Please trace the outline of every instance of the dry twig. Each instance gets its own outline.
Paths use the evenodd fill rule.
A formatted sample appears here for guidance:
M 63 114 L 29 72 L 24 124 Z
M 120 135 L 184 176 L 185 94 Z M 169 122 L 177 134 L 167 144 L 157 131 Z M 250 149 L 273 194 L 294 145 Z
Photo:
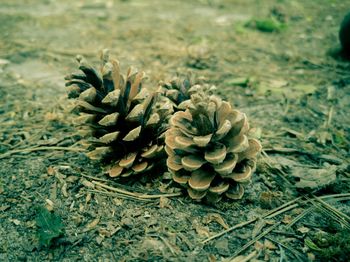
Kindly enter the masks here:
M 76 147 L 70 147 L 52 146 L 39 146 L 41 147 L 35 146 L 37 147 L 33 147 L 21 149 L 12 150 L 7 152 L 0 155 L 0 159 L 3 159 L 8 157 L 14 154 L 21 153 L 28 153 L 38 151 L 44 151 L 57 150 L 68 151 L 81 152 L 85 151 L 84 149 Z
M 235 257 L 252 245 L 257 241 L 259 240 L 270 232 L 277 227 L 280 223 L 281 222 L 277 222 L 277 223 L 273 225 L 254 238 L 238 250 L 236 251 L 232 257 Z
M 301 262 L 304 261 L 302 254 L 293 248 L 276 240 L 271 238 L 267 236 L 265 236 L 265 238 L 283 247 L 289 251 L 294 255 L 297 260 Z
M 92 183 L 96 185 L 109 190 L 115 192 L 128 196 L 129 196 L 140 199 L 157 199 L 161 197 L 175 197 L 180 196 L 183 194 L 181 192 L 164 194 L 157 194 L 151 195 L 139 193 L 132 192 L 114 187 L 106 185 L 102 183 L 96 181 L 92 181 Z

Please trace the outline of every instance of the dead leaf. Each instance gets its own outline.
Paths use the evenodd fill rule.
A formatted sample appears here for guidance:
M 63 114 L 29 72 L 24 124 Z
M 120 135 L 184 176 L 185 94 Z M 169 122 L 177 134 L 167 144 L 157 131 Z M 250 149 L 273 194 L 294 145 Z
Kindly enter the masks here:
M 266 249 L 273 250 L 277 249 L 277 246 L 269 240 L 267 239 L 265 239 L 264 242 L 264 246 Z
M 282 221 L 282 223 L 286 224 L 290 224 L 293 219 L 292 216 L 288 215 L 284 215 L 284 217 Z
M 285 157 L 277 156 L 270 156 L 271 163 L 278 168 L 287 169 L 290 175 L 295 178 L 295 186 L 298 188 L 307 188 L 314 189 L 326 186 L 332 183 L 336 180 L 336 176 L 337 166 L 333 165 L 328 165 L 327 167 L 318 169 L 314 168 L 306 167 L 301 167 L 299 163 L 291 159 Z
M 103 243 L 104 237 L 100 235 L 96 237 L 96 241 L 98 245 L 101 245 L 102 241 Z
M 48 175 L 52 175 L 51 176 L 55 175 L 56 171 L 54 167 L 51 166 L 47 168 L 47 171 Z
M 88 204 L 90 201 L 92 197 L 92 195 L 89 191 L 86 196 L 85 203 L 86 204 Z
M 69 195 L 67 191 L 67 183 L 64 182 L 62 187 L 61 190 L 62 193 L 64 197 L 68 198 Z
M 5 211 L 11 207 L 10 205 L 3 205 L 5 206 L 0 206 L 0 211 Z
M 99 222 L 100 220 L 100 218 L 97 218 L 93 220 L 93 221 L 86 225 L 85 229 L 82 231 L 85 232 L 89 231 L 95 228 Z
M 321 169 L 312 169 L 308 168 L 308 169 L 298 167 L 294 167 L 293 166 L 291 174 L 297 179 L 297 181 L 294 185 L 298 188 L 308 188 L 313 189 L 323 187 L 328 185 L 332 183 L 336 180 L 336 176 L 337 166 L 333 165 L 329 166 L 329 167 Z
M 81 183 L 86 187 L 89 188 L 94 189 L 95 187 L 95 185 L 91 182 L 85 179 L 82 179 Z
M 48 211 L 53 211 L 54 207 L 54 205 L 53 201 L 49 200 L 51 199 L 46 199 L 45 202 L 46 202 L 46 206 L 45 206 Z
M 62 113 L 48 112 L 44 115 L 44 119 L 47 121 L 59 121 L 64 119 L 64 117 Z
M 265 226 L 267 224 L 265 220 L 263 219 L 259 219 L 256 224 L 255 224 L 253 229 L 252 232 L 252 238 L 255 238 L 261 231 Z
M 79 178 L 80 177 L 76 176 L 72 175 L 73 176 L 69 176 L 66 178 L 66 182 L 72 183 L 77 181 Z
M 206 215 L 206 217 L 204 219 L 204 223 L 207 224 L 208 224 L 214 221 L 215 222 L 216 222 L 221 225 L 224 229 L 228 229 L 229 227 L 227 223 L 225 221 L 220 214 L 214 213 L 213 213 Z
M 210 237 L 209 228 L 207 227 L 205 227 L 199 224 L 198 221 L 194 220 L 192 224 L 198 235 L 203 238 L 207 238 Z
M 254 245 L 254 248 L 258 251 L 259 251 L 263 250 L 264 246 L 260 241 L 256 241 Z
M 17 226 L 21 224 L 21 221 L 17 219 L 8 219 Z
M 118 198 L 113 198 L 113 200 L 112 200 L 115 205 L 118 206 L 122 206 L 123 204 L 123 203 L 122 199 Z
M 142 243 L 140 248 L 142 248 L 139 250 L 144 250 L 156 252 L 163 252 L 166 248 L 164 244 L 160 241 L 156 239 L 152 238 L 146 238 Z
M 165 208 L 166 207 L 171 208 L 170 203 L 170 199 L 166 197 L 162 197 L 164 196 L 160 197 L 159 203 L 159 207 L 161 208 Z
M 316 257 L 313 253 L 309 252 L 307 253 L 308 261 L 315 261 L 316 259 Z
M 215 256 L 216 255 L 210 254 L 208 257 L 209 262 L 217 262 L 217 260 Z
M 227 239 L 225 238 L 223 238 L 216 241 L 215 242 L 214 246 L 218 253 L 223 256 L 228 256 L 231 252 L 230 253 L 229 243 Z
M 258 252 L 256 251 L 254 251 L 250 253 L 247 256 L 241 255 L 234 258 L 228 261 L 233 262 L 246 262 L 250 261 L 258 255 Z
M 104 228 L 100 228 L 98 231 L 100 235 L 102 235 L 104 237 L 110 237 L 111 235 L 110 231 L 108 231 L 108 230 Z
M 298 231 L 303 234 L 307 233 L 311 230 L 308 228 L 303 226 L 303 227 L 298 228 L 297 231 Z

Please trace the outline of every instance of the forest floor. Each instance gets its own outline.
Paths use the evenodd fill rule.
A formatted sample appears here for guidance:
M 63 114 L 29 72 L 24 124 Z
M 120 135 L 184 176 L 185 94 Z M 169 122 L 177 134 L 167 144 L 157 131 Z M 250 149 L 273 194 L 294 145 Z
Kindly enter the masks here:
M 339 48 L 338 33 L 340 23 L 348 7 L 345 0 L 290 1 L 276 0 L 257 1 L 235 0 L 171 0 L 114 0 L 61 1 L 41 0 L 2 0 L 0 8 L 0 261 L 274 261 L 347 261 L 350 250 L 350 187 L 349 164 L 350 128 L 350 63 L 337 54 Z M 147 73 L 146 87 L 155 89 L 160 80 L 168 80 L 177 75 L 193 74 L 216 86 L 219 94 L 248 115 L 250 125 L 256 128 L 264 149 L 258 161 L 257 169 L 242 200 L 236 201 L 224 200 L 214 206 L 195 202 L 185 195 L 171 194 L 180 190 L 166 177 L 155 176 L 125 185 L 109 179 L 102 171 L 101 166 L 85 156 L 72 122 L 71 101 L 67 99 L 64 76 L 77 69 L 75 55 L 83 55 L 93 64 L 98 64 L 98 51 L 108 47 L 112 56 L 118 58 L 124 71 L 131 65 Z M 105 184 L 117 190 L 105 189 Z

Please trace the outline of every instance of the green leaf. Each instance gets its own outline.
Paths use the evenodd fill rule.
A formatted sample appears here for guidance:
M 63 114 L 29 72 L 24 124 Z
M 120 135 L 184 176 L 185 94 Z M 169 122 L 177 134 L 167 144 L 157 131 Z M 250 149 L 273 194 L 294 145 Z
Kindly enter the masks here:
M 304 244 L 312 250 L 318 251 L 322 251 L 322 249 L 317 246 L 310 238 L 306 238 L 305 240 L 304 238 Z
M 40 206 L 36 208 L 36 223 L 38 228 L 38 232 L 37 232 L 39 240 L 40 245 L 43 246 L 48 247 L 52 245 L 53 240 L 54 240 L 62 236 L 64 232 L 64 226 L 62 222 L 60 217 L 54 213 L 49 211 L 45 208 Z
M 261 31 L 264 32 L 276 32 L 284 30 L 286 28 L 286 24 L 280 22 L 275 19 L 271 18 L 267 19 L 259 19 L 255 20 L 256 28 Z
M 232 78 L 227 81 L 227 85 L 230 86 L 240 86 L 245 87 L 249 84 L 250 80 L 248 77 L 240 77 L 236 78 Z

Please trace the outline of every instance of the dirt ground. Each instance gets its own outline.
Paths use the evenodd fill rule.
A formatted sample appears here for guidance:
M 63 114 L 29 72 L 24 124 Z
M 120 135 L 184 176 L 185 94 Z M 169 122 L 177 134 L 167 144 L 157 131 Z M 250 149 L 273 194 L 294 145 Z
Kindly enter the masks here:
M 349 164 L 350 126 L 350 63 L 337 55 L 339 25 L 350 4 L 349 0 L 287 0 L 192 0 L 118 0 L 57 1 L 51 0 L 0 0 L 0 261 L 314 261 L 347 261 L 350 250 L 350 187 Z M 126 183 L 111 180 L 103 174 L 100 164 L 90 161 L 84 154 L 72 121 L 74 115 L 70 113 L 72 102 L 67 99 L 64 76 L 77 69 L 75 55 L 82 54 L 92 63 L 98 63 L 98 52 L 106 47 L 119 60 L 124 71 L 131 65 L 147 72 L 146 87 L 155 89 L 160 80 L 168 80 L 177 75 L 193 74 L 216 86 L 219 94 L 248 115 L 251 126 L 255 127 L 264 149 L 253 179 L 241 201 L 225 200 L 216 205 L 194 202 L 165 176 L 154 176 Z M 57 235 L 44 244 L 40 238 L 40 206 L 59 219 Z M 97 183 L 112 186 L 118 193 Z

